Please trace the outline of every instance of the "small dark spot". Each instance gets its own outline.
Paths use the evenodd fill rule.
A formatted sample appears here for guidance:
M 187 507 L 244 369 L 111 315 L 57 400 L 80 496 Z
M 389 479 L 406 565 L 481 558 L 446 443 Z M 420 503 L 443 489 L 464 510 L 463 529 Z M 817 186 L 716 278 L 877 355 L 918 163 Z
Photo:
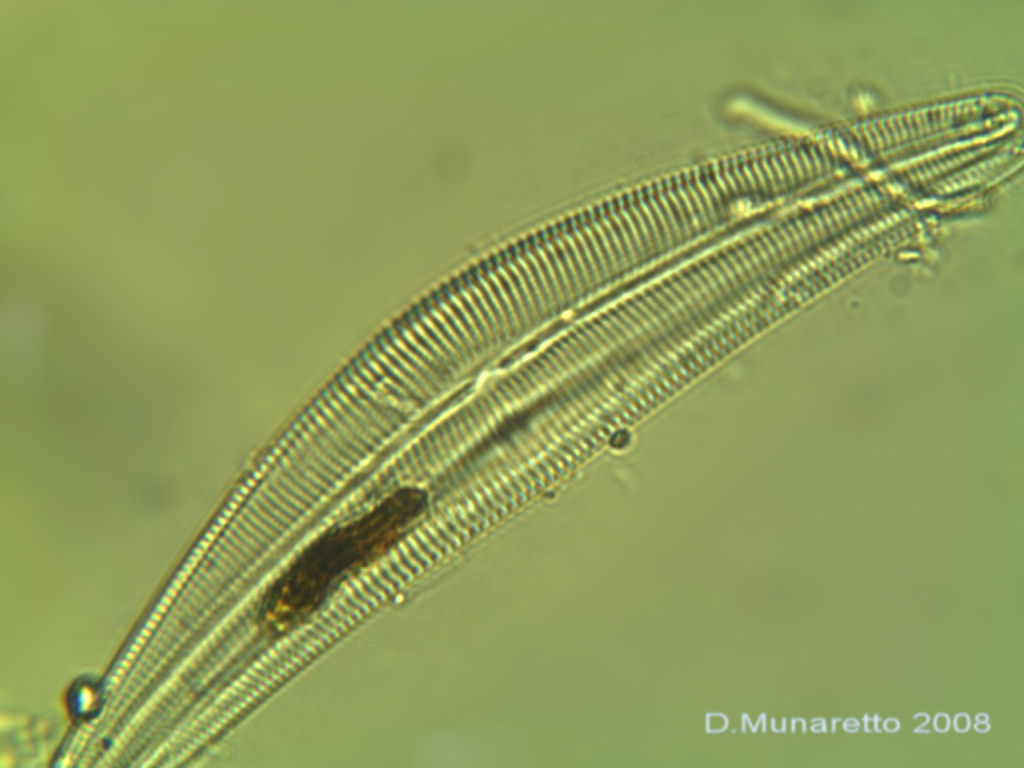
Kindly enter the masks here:
M 101 746 L 104 751 L 108 751 L 112 747 L 113 743 L 112 737 L 107 736 L 101 737 Z
M 140 509 L 148 513 L 162 513 L 177 501 L 179 494 L 179 484 L 175 477 L 165 474 L 152 473 L 137 484 L 137 492 Z
M 470 175 L 473 163 L 469 150 L 461 144 L 452 144 L 439 149 L 435 154 L 433 163 L 434 169 L 438 176 L 445 181 L 451 183 L 461 182 Z
M 495 428 L 494 433 L 495 439 L 505 442 L 511 441 L 515 434 L 524 431 L 528 428 L 532 415 L 531 409 L 525 409 L 508 414 Z
M 623 450 L 629 446 L 632 440 L 632 436 L 630 431 L 626 429 L 617 429 L 611 433 L 608 441 L 609 447 L 615 450 Z

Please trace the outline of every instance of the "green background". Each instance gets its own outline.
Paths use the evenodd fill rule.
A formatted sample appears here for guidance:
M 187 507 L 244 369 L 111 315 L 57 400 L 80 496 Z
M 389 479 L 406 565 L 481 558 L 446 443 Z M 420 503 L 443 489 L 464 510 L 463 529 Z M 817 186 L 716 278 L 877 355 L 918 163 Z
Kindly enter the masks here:
M 765 88 L 835 117 L 850 116 L 849 91 L 864 83 L 893 105 L 993 82 L 1024 81 L 1022 2 L 518 3 L 4 2 L 0 8 L 0 709 L 56 713 L 59 692 L 76 673 L 100 669 L 247 456 L 340 359 L 407 300 L 499 236 L 623 182 L 760 139 L 716 118 L 722 95 L 736 86 Z M 217 766 L 285 766 L 838 765 L 1014 765 L 1024 758 L 1021 641 L 1024 384 L 1024 195 L 1019 185 L 982 216 L 949 225 L 936 278 L 885 265 L 789 324 L 647 424 L 627 455 L 598 462 L 553 502 L 544 502 L 466 556 L 451 572 L 330 654 L 215 748 Z M 705 736 L 704 712 L 857 717 L 866 712 L 900 717 L 904 731 L 896 736 Z M 990 735 L 911 735 L 917 712 L 990 712 Z

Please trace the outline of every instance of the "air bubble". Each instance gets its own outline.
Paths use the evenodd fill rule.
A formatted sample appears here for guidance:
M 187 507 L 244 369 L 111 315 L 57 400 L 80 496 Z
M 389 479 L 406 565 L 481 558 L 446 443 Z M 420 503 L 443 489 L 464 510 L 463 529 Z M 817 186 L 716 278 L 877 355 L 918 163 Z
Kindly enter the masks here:
M 90 721 L 99 715 L 102 708 L 102 680 L 94 674 L 82 674 L 75 678 L 69 685 L 65 694 L 65 707 L 68 718 L 74 724 Z

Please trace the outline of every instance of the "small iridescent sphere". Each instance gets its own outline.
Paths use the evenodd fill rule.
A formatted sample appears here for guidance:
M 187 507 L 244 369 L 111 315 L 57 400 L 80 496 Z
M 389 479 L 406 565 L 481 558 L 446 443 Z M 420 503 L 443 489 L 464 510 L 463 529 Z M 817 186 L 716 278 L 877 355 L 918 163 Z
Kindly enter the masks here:
M 69 720 L 73 723 L 77 723 L 91 720 L 98 716 L 102 707 L 102 682 L 100 678 L 91 674 L 82 674 L 75 678 L 69 685 L 65 694 L 65 707 Z

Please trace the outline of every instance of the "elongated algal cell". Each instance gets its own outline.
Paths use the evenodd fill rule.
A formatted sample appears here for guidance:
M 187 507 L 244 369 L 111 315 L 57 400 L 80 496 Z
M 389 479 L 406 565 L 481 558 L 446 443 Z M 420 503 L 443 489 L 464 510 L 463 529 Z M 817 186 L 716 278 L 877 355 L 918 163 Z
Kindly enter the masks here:
M 1014 94 L 981 90 L 857 118 L 722 156 L 634 185 L 510 238 L 423 295 L 352 354 L 242 474 L 123 643 L 53 758 L 57 768 L 166 768 L 183 765 L 245 717 L 310 662 L 484 533 L 570 478 L 582 465 L 607 449 L 624 448 L 639 423 L 743 348 L 866 268 L 923 246 L 944 221 L 977 209 L 1024 167 L 1024 103 Z

